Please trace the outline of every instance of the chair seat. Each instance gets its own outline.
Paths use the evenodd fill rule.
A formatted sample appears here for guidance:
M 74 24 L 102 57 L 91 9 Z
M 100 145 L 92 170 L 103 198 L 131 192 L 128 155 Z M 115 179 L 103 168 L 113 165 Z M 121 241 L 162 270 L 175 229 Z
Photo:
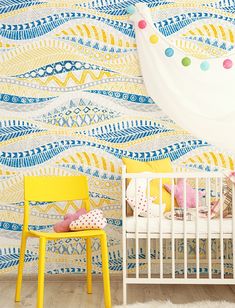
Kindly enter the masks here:
M 105 231 L 103 230 L 98 229 L 96 230 L 87 230 L 81 231 L 63 232 L 59 233 L 53 232 L 47 232 L 33 231 L 29 231 L 27 232 L 27 236 L 32 237 L 44 237 L 48 239 L 52 239 L 71 238 L 78 238 L 97 237 L 105 234 Z

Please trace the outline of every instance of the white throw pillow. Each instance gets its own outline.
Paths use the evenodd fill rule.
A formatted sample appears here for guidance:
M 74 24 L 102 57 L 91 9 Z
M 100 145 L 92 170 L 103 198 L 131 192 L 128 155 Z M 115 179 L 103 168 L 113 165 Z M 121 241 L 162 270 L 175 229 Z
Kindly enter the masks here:
M 160 206 L 157 204 L 152 202 L 157 198 L 150 197 L 149 195 L 149 200 L 147 200 L 147 179 L 141 178 L 137 178 L 135 179 L 131 179 L 126 191 L 126 195 L 127 201 L 130 206 L 135 213 L 136 205 L 137 203 L 137 215 L 139 216 L 146 217 L 148 212 L 148 203 L 149 205 L 149 213 L 150 217 L 158 217 L 160 214 Z M 162 213 L 164 213 L 166 206 L 165 204 L 162 204 Z
M 99 209 L 94 209 L 87 213 L 82 215 L 76 220 L 72 222 L 71 221 L 70 227 L 69 225 L 71 231 L 91 230 L 92 229 L 105 229 L 103 228 L 107 225 L 107 221 L 105 217 L 103 216 L 103 212 Z

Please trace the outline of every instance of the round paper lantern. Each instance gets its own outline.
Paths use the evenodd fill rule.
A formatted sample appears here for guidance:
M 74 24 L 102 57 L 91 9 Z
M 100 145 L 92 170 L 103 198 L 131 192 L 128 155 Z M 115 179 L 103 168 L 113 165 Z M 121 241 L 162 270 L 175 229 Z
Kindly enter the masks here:
M 157 35 L 153 34 L 154 35 L 151 35 L 149 39 L 152 44 L 156 44 L 158 42 L 158 38 Z
M 128 14 L 134 14 L 135 12 L 135 6 L 133 5 L 131 5 L 127 7 L 126 10 Z
M 147 25 L 146 21 L 145 20 L 141 20 L 138 22 L 138 26 L 140 29 L 144 29 Z
M 210 65 L 208 61 L 203 61 L 200 65 L 201 70 L 203 71 L 207 71 L 210 67 Z
M 168 57 L 172 57 L 174 55 L 174 51 L 173 48 L 167 48 L 165 51 L 165 55 Z
M 182 65 L 186 67 L 190 65 L 191 63 L 191 59 L 187 57 L 184 57 L 182 60 Z
M 223 66 L 225 69 L 229 69 L 232 68 L 233 64 L 232 60 L 230 59 L 225 59 L 223 62 Z

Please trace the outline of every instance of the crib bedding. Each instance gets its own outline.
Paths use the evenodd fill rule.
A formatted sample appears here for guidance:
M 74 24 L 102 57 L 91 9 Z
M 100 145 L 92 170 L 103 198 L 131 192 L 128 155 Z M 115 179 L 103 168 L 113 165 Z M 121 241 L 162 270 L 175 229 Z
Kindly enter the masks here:
M 138 217 L 138 229 L 139 233 L 147 233 L 148 227 L 148 217 Z M 149 217 L 150 225 L 150 233 L 160 233 L 159 222 L 159 217 Z M 135 217 L 131 216 L 126 218 L 126 229 L 127 233 L 135 233 L 136 229 Z M 172 221 L 162 216 L 162 233 L 167 234 L 171 234 L 172 230 Z M 232 218 L 223 219 L 223 234 L 232 234 L 233 228 Z M 210 228 L 211 234 L 220 234 L 220 219 L 210 219 Z M 187 234 L 196 234 L 196 217 L 193 216 L 191 221 L 186 221 L 186 226 Z M 199 234 L 208 234 L 208 222 L 207 218 L 199 218 Z M 174 233 L 180 234 L 184 234 L 184 221 L 180 220 L 174 220 Z

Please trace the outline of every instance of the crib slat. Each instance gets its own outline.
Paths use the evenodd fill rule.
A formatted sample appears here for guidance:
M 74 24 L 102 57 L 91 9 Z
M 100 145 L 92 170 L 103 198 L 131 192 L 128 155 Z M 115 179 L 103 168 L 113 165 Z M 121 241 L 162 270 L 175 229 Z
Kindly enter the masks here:
M 235 188 L 233 182 L 232 184 L 232 215 L 233 231 L 233 237 L 232 241 L 233 245 L 232 244 L 233 250 L 233 279 L 235 279 Z
M 213 278 L 212 277 L 211 264 L 211 205 L 210 207 L 211 201 L 211 185 L 210 178 L 207 178 L 207 186 L 206 184 L 207 192 L 207 201 L 208 215 L 207 219 L 208 225 L 208 271 L 209 279 Z
M 172 277 L 174 280 L 175 276 L 175 245 L 174 228 L 174 179 L 171 179 L 171 210 L 172 226 L 171 224 L 172 232 L 171 244 L 172 254 Z
M 135 229 L 136 227 L 135 231 L 136 245 L 136 278 L 139 278 L 139 242 L 138 225 L 138 212 L 139 196 L 141 194 L 138 194 L 138 199 L 137 196 L 137 182 L 135 178 Z
M 200 277 L 199 266 L 200 262 L 199 247 L 199 191 L 198 178 L 196 178 L 196 278 L 199 279 Z
M 216 176 L 215 179 L 215 200 L 218 200 L 219 196 L 218 187 L 219 183 L 218 180 L 219 180 Z M 216 253 L 215 254 L 217 259 L 219 256 L 220 251 L 219 250 L 220 248 L 218 243 L 219 243 L 217 239 L 216 242 L 216 247 L 215 245 L 216 249 Z M 220 225 L 220 212 L 219 214 L 219 218 L 218 216 L 219 222 Z
M 127 297 L 126 290 L 126 281 L 127 275 L 126 271 L 127 267 L 126 250 L 127 241 L 126 234 L 126 176 L 125 178 L 126 167 L 124 166 L 122 166 L 122 228 L 123 246 L 123 303 L 125 306 Z
M 151 250 L 150 229 L 150 185 L 148 177 L 147 180 L 147 260 L 148 266 L 147 264 L 148 272 L 148 278 L 151 278 Z
M 184 278 L 187 278 L 187 237 L 186 222 L 186 205 L 187 207 L 186 200 L 186 182 L 187 178 L 184 178 L 183 181 L 183 188 L 184 192 L 183 195 L 184 217 Z
M 220 215 L 220 255 L 221 261 L 220 259 L 221 271 L 221 279 L 224 279 L 224 250 L 223 233 L 223 179 L 221 176 L 220 181 Z
M 163 251 L 162 234 L 162 188 L 163 190 L 162 183 L 162 178 L 160 178 L 159 182 L 160 190 L 159 188 L 160 194 L 160 207 L 159 224 L 159 230 L 160 236 L 159 240 L 160 242 L 159 246 L 160 252 L 160 279 L 164 278 L 163 277 Z

